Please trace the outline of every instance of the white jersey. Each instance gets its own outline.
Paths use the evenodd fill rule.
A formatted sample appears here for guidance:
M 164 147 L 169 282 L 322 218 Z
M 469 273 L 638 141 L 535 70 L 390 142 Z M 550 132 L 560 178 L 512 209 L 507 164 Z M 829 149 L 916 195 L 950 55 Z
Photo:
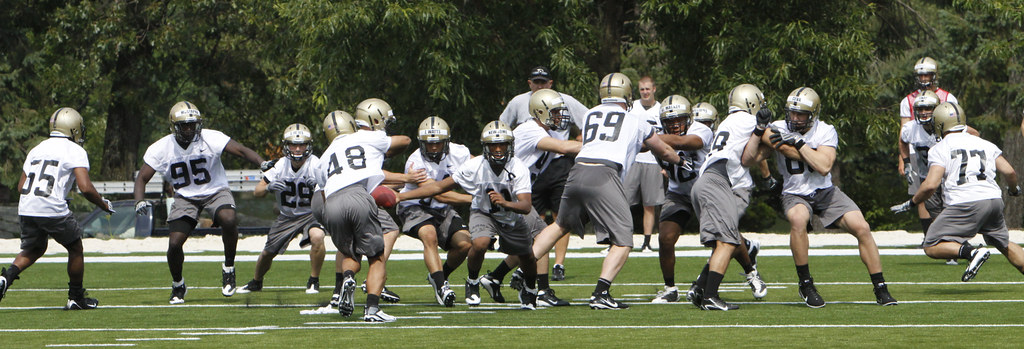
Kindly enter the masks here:
M 22 216 L 45 217 L 63 217 L 71 214 L 66 201 L 67 194 L 75 184 L 76 177 L 73 172 L 75 168 L 90 168 L 88 157 L 86 152 L 79 144 L 62 137 L 53 137 L 43 141 L 29 151 L 22 169 L 27 179 L 21 189 L 18 210 L 18 214 Z
M 529 103 L 532 95 L 532 90 L 512 97 L 499 117 L 499 121 L 503 122 L 511 128 L 515 129 L 518 124 L 527 122 L 533 118 L 529 110 Z M 584 118 L 588 108 L 573 97 L 564 93 L 560 94 L 571 116 L 572 122 L 582 130 Z M 568 130 L 561 130 L 557 132 L 568 134 Z
M 619 105 L 610 103 L 597 106 L 588 111 L 583 134 L 583 146 L 577 157 L 578 162 L 610 162 L 620 165 L 620 180 L 624 177 L 635 160 L 636 155 L 646 140 L 654 134 L 654 128 L 637 116 L 623 109 Z
M 911 121 L 904 124 L 901 128 L 900 135 L 900 139 L 908 145 L 910 158 L 915 161 L 911 162 L 912 168 L 917 172 L 922 180 L 926 177 L 928 170 L 928 154 L 931 147 L 938 143 L 939 136 L 927 133 L 922 126 L 915 121 Z
M 426 177 L 438 182 L 450 176 L 464 163 L 472 157 L 468 148 L 463 145 L 449 142 L 449 153 L 438 163 L 430 161 L 423 156 L 420 149 L 416 149 L 408 158 L 405 165 L 405 169 L 406 173 L 422 169 L 426 170 Z M 447 208 L 447 204 L 436 201 L 429 197 L 416 200 L 407 200 L 399 203 L 400 207 L 416 205 L 424 206 L 439 210 Z M 418 185 L 407 182 L 400 192 L 406 192 L 418 188 Z
M 944 201 L 947 205 L 951 205 L 997 198 L 1001 198 L 1002 192 L 995 180 L 996 174 L 996 159 L 1003 153 L 998 147 L 990 142 L 964 132 L 949 133 L 938 143 L 929 150 L 929 166 L 942 166 L 945 170 L 944 180 L 942 181 Z
M 143 158 L 144 162 L 161 174 L 172 184 L 176 194 L 186 198 L 200 198 L 214 194 L 222 189 L 228 188 L 227 176 L 220 157 L 231 138 L 221 132 L 207 129 L 202 129 L 199 139 L 189 144 L 187 148 L 182 148 L 176 140 L 173 134 L 163 137 L 148 148 Z
M 914 101 L 921 92 L 920 90 L 915 90 L 902 99 L 900 103 L 900 118 L 914 118 L 912 107 Z M 947 91 L 939 88 L 934 92 L 939 96 L 940 102 L 949 102 L 958 103 L 957 98 Z
M 797 195 L 811 195 L 818 189 L 832 187 L 831 174 L 822 175 L 814 170 L 803 161 L 791 159 L 779 154 L 775 156 L 778 172 L 783 175 L 783 193 Z M 838 148 L 838 136 L 834 127 L 826 123 L 816 120 L 811 128 L 803 136 L 806 146 L 816 149 L 822 146 Z M 773 126 L 784 132 L 789 132 L 787 124 L 783 119 L 772 123 Z
M 382 131 L 361 130 L 351 134 L 338 136 L 332 142 L 322 155 L 318 175 L 322 178 L 319 182 L 324 184 L 324 195 L 329 196 L 335 192 L 356 183 L 365 181 L 365 188 L 369 193 L 384 180 L 384 174 L 382 170 L 384 156 L 391 146 L 391 138 Z
M 714 134 L 712 130 L 701 122 L 693 122 L 687 131 L 687 135 L 699 136 L 703 143 L 703 148 L 696 150 L 676 151 L 683 162 L 679 165 L 673 165 L 669 175 L 668 191 L 684 195 L 689 196 L 699 170 L 702 166 L 710 150 Z
M 544 151 L 538 148 L 539 142 L 543 139 L 549 137 L 559 140 L 567 140 L 560 133 L 548 130 L 546 130 L 531 119 L 530 121 L 522 123 L 513 130 L 515 157 L 520 159 L 529 169 L 530 173 L 537 174 L 543 172 L 553 159 L 561 156 L 561 154 Z
M 740 111 L 729 114 L 719 125 L 707 158 L 700 170 L 701 175 L 709 165 L 720 160 L 727 160 L 726 166 L 733 189 L 744 189 L 753 187 L 752 179 L 747 168 L 742 166 L 742 154 L 756 125 L 756 117 L 744 111 Z
M 311 214 L 311 200 L 316 187 L 306 184 L 313 180 L 318 180 L 317 172 L 320 167 L 319 158 L 311 154 L 297 171 L 293 169 L 292 160 L 286 157 L 279 160 L 274 167 L 263 173 L 266 182 L 281 181 L 286 185 L 286 190 L 276 193 L 278 208 L 281 216 L 296 217 Z
M 654 128 L 656 133 L 660 133 L 662 129 L 660 118 L 660 112 L 661 106 L 660 102 L 656 102 L 651 108 L 644 108 L 640 99 L 634 101 L 631 112 L 640 117 Z M 657 164 L 658 162 L 655 156 L 648 150 L 637 154 L 636 159 L 637 163 Z
M 530 174 L 525 165 L 518 158 L 512 157 L 501 172 L 496 174 L 482 155 L 466 161 L 452 176 L 453 180 L 461 186 L 469 194 L 473 196 L 471 209 L 488 215 L 501 224 L 510 226 L 515 224 L 519 214 L 515 212 L 499 206 L 492 205 L 488 193 L 494 191 L 502 194 L 506 201 L 514 202 L 518 201 L 517 196 L 524 193 L 531 193 L 531 187 Z

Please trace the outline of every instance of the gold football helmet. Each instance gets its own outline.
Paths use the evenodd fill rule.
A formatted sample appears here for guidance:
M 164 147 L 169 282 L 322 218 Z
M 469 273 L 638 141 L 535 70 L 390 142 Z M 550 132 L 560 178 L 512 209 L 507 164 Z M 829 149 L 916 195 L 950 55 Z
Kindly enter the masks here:
M 550 89 L 540 89 L 532 94 L 530 99 L 529 106 L 531 115 L 552 130 L 561 130 L 568 129 L 571 118 L 570 114 L 560 93 Z
M 814 90 L 808 87 L 801 87 L 792 91 L 787 98 L 784 109 L 787 111 L 785 121 L 790 132 L 794 132 L 805 133 L 813 126 L 818 117 L 820 109 L 820 98 Z M 807 114 L 807 118 L 802 118 L 801 114 Z
M 483 154 L 486 160 L 493 166 L 503 166 L 508 163 L 514 154 L 514 136 L 512 130 L 504 123 L 500 121 L 492 121 L 485 125 L 481 134 L 481 142 L 483 146 Z
M 417 139 L 419 140 L 421 154 L 431 161 L 439 164 L 449 152 L 450 132 L 449 126 L 444 120 L 437 116 L 430 116 L 423 120 L 418 127 Z M 428 144 L 435 144 L 440 142 L 443 147 L 435 148 L 435 152 L 428 149 Z
M 294 161 L 298 162 L 302 161 L 311 154 L 312 150 L 311 141 L 312 143 L 312 134 L 309 128 L 302 124 L 296 123 L 285 128 L 282 140 L 284 154 Z M 297 153 L 292 151 L 290 148 L 291 145 L 306 145 L 303 151 Z
M 369 127 L 374 130 L 380 131 L 384 130 L 396 120 L 392 108 L 387 102 L 377 98 L 369 98 L 359 103 L 356 108 L 355 115 L 355 121 L 358 126 Z
M 188 144 L 199 139 L 203 125 L 203 118 L 197 107 L 193 104 L 187 101 L 181 101 L 173 105 L 169 113 L 169 119 L 171 123 L 171 130 L 174 134 L 177 141 L 180 143 Z
M 631 100 L 632 92 L 631 80 L 625 75 L 621 73 L 611 73 L 602 78 L 599 87 L 599 97 L 602 103 L 625 103 L 627 108 L 631 107 L 632 99 Z
M 936 60 L 930 57 L 924 57 L 915 62 L 914 68 L 915 78 L 919 89 L 928 89 L 933 84 L 938 84 L 938 64 Z M 931 76 L 927 81 L 923 81 L 921 76 Z
M 754 115 L 762 108 L 766 106 L 766 101 L 763 94 L 759 88 L 751 84 L 741 84 L 732 89 L 728 94 L 729 108 L 728 112 L 731 113 L 738 111 L 744 111 Z
M 930 134 L 934 134 L 933 113 L 935 108 L 940 104 L 940 100 L 936 93 L 930 90 L 924 90 L 924 92 L 920 94 L 915 98 L 913 106 L 913 114 L 916 122 L 923 127 L 926 132 Z
M 84 133 L 85 133 L 82 116 L 74 109 L 66 107 L 62 107 L 55 111 L 51 116 L 49 122 L 50 136 L 66 137 L 70 140 L 79 144 L 84 143 Z
M 692 116 L 694 121 L 703 123 L 713 130 L 718 118 L 718 111 L 713 105 L 707 102 L 700 102 L 692 106 Z
M 692 121 L 692 107 L 688 99 L 679 95 L 672 95 L 661 101 L 660 118 L 663 130 L 666 134 L 685 135 Z
M 347 135 L 355 132 L 358 128 L 353 118 L 348 112 L 337 110 L 326 115 L 323 124 L 324 132 L 329 142 L 341 135 Z
M 963 131 L 967 126 L 966 116 L 962 108 L 959 104 L 951 102 L 945 102 L 938 105 L 934 110 L 933 117 L 935 128 L 943 135 L 948 132 Z

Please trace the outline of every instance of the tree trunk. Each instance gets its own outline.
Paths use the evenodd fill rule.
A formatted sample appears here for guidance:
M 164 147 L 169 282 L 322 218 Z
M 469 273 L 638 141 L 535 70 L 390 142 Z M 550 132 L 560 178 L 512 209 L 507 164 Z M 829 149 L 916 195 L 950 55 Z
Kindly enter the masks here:
M 622 55 L 621 48 L 624 23 L 635 18 L 635 5 L 633 1 L 625 1 L 605 0 L 598 3 L 598 20 L 600 28 L 600 32 L 598 53 L 592 65 L 593 70 L 598 73 L 598 77 L 619 71 Z
M 1024 179 L 1024 174 L 1020 171 L 1024 171 L 1024 137 L 1021 136 L 1024 131 L 1024 125 L 1019 129 L 1015 127 L 1009 129 L 1004 137 L 1004 143 L 1001 147 L 1004 155 L 1009 162 L 1018 172 L 1018 179 Z M 1022 227 L 1024 220 L 1024 199 L 1021 197 L 1012 197 L 1004 194 L 1005 209 L 1004 210 L 1005 221 L 1008 227 L 1012 229 Z M 1020 125 L 1022 121 L 1022 115 L 1020 110 L 1016 109 L 1011 98 L 1007 98 L 1003 115 L 1007 120 L 1012 120 L 1014 125 Z M 1008 81 L 1010 86 L 1019 86 L 1024 80 L 1024 75 L 1018 71 L 1013 71 L 1009 77 Z
M 98 178 L 105 180 L 132 180 L 139 151 L 143 113 L 141 104 L 148 100 L 137 94 L 147 90 L 143 85 L 144 81 L 136 81 L 136 79 L 144 79 L 145 75 L 138 76 L 133 68 L 134 57 L 145 57 L 149 55 L 149 51 L 144 44 L 139 50 L 122 55 L 118 58 L 113 69 L 115 78 L 112 83 L 111 90 L 112 99 L 107 118 L 105 137 L 104 155 L 102 161 L 102 171 Z

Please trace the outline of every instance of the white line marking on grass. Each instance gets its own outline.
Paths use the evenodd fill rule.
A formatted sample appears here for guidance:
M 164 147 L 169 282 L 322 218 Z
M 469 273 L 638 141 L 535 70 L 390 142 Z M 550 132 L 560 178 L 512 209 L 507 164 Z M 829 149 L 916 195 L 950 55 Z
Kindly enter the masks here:
M 110 343 L 112 344 L 49 344 L 45 347 L 127 347 L 134 346 L 137 344 Z
M 498 325 L 453 325 L 449 326 L 439 325 L 405 326 L 398 325 L 396 326 L 376 327 L 380 329 L 496 329 L 502 330 L 515 329 L 529 330 L 548 329 L 593 329 L 597 330 L 604 329 L 710 329 L 733 328 L 775 328 L 779 329 L 794 328 L 961 328 L 965 327 L 972 328 L 1022 328 L 1024 324 L 823 324 L 819 325 L 813 324 L 756 325 L 747 325 L 738 324 L 734 325 L 598 325 L 590 325 L 520 326 Z M 362 328 L 354 326 L 340 326 L 331 329 Z M 291 329 L 302 329 L 300 328 L 287 328 Z
M 464 311 L 424 311 L 416 312 L 419 314 L 492 314 L 496 312 L 492 311 L 481 311 L 468 310 Z
M 118 341 L 190 341 L 201 340 L 197 337 L 171 337 L 169 338 L 121 338 L 115 339 Z
M 217 335 L 261 335 L 265 332 L 182 332 L 181 335 L 192 336 Z
M 444 317 L 440 316 L 396 316 L 396 318 L 401 319 L 441 319 Z

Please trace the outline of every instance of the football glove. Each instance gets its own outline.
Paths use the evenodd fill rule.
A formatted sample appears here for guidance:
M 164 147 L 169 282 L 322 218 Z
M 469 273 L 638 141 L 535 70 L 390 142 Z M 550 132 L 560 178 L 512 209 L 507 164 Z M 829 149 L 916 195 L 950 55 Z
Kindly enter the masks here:
M 1021 189 L 1019 185 L 1015 185 L 1017 186 L 1007 188 L 1008 194 L 1008 195 L 1013 196 L 1020 196 L 1021 194 Z
M 268 160 L 261 163 L 260 168 L 262 172 L 266 172 L 272 168 L 276 165 L 277 159 L 273 160 Z
M 759 136 L 763 135 L 764 131 L 768 128 L 770 123 L 774 120 L 773 112 L 767 108 L 761 108 L 756 114 L 756 125 L 754 133 Z
M 805 143 L 804 139 L 799 133 L 793 132 L 774 132 L 769 138 L 772 144 L 775 148 L 779 148 L 784 144 L 792 146 L 799 150 Z
M 114 214 L 115 212 L 112 205 L 111 201 L 103 197 L 102 202 L 103 202 L 105 207 L 100 207 L 109 214 Z
M 900 213 L 908 211 L 913 207 L 917 205 L 912 201 L 912 197 L 911 199 L 897 205 L 891 206 L 890 209 L 893 213 Z
M 268 184 L 267 189 L 267 190 L 275 192 L 279 192 L 283 191 L 287 189 L 287 185 L 282 181 L 276 180 Z
M 152 205 L 149 201 L 145 200 L 138 200 L 135 206 L 135 210 L 138 216 L 139 215 L 143 215 L 141 216 L 149 215 Z
M 779 187 L 779 181 L 773 177 L 769 176 L 764 178 L 763 179 L 768 191 L 773 192 L 775 192 Z

